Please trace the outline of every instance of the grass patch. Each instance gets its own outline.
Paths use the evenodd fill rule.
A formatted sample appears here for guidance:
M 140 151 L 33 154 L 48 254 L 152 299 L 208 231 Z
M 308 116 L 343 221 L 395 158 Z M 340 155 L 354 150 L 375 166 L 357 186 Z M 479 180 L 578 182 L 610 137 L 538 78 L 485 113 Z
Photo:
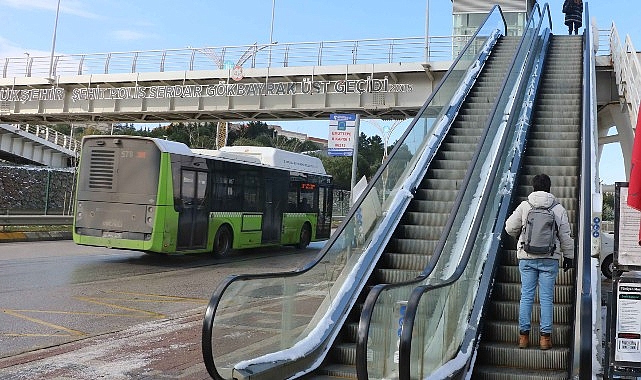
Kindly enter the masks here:
M 73 227 L 70 225 L 26 225 L 22 226 L 16 225 L 10 226 L 0 226 L 0 232 L 52 232 L 56 231 L 71 232 Z

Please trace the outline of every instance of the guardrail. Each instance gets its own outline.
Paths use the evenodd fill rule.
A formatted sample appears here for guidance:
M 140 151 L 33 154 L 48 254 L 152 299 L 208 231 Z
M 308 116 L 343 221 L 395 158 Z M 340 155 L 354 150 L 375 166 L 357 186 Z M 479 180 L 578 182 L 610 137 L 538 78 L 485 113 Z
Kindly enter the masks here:
M 15 226 L 38 225 L 71 225 L 73 222 L 73 216 L 67 215 L 0 215 L 0 226 Z
M 80 141 L 57 131 L 46 126 L 25 124 L 10 124 L 12 125 L 0 126 L 5 129 L 12 131 L 23 131 L 57 145 L 74 153 L 77 158 L 80 150 Z
M 232 46 L 156 50 L 83 54 L 57 55 L 53 57 L 52 75 L 55 77 L 64 75 L 109 74 L 226 69 L 231 69 L 235 67 L 254 68 L 362 64 L 410 62 L 451 61 L 458 49 L 464 46 L 470 36 L 456 35 L 450 36 L 414 37 L 311 42 L 259 44 Z M 25 52 L 25 56 L 0 59 L 1 78 L 22 77 L 49 77 L 51 56 L 32 56 Z

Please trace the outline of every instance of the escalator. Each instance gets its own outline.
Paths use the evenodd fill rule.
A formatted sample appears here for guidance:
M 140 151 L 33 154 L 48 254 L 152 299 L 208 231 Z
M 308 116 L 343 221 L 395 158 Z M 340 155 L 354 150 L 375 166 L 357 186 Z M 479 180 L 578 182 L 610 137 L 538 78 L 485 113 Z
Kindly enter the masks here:
M 568 211 L 574 237 L 577 237 L 577 223 L 581 160 L 580 152 L 581 132 L 583 63 L 582 58 L 583 45 L 582 36 L 552 36 L 534 109 L 533 120 L 527 140 L 521 168 L 518 174 L 511 211 L 532 192 L 530 181 L 535 174 L 545 173 L 550 176 L 552 184 L 551 191 Z M 536 296 L 532 316 L 532 328 L 530 334 L 530 348 L 517 350 L 520 277 L 513 239 L 504 234 L 500 250 L 491 299 L 485 316 L 472 379 L 568 379 L 572 353 L 575 295 L 575 280 L 574 269 L 564 272 L 560 270 L 556 281 L 554 299 L 554 329 L 552 334 L 553 348 L 547 351 L 539 350 L 539 323 L 540 307 Z
M 377 284 L 397 283 L 413 279 L 427 267 L 447 221 L 459 189 L 463 181 L 498 94 L 521 37 L 501 37 L 495 46 L 440 147 L 384 250 L 364 290 L 359 297 L 321 366 L 314 372 L 305 376 L 306 379 L 341 378 L 356 378 L 356 345 L 359 319 L 363 301 L 371 287 Z
M 339 227 L 313 261 L 296 271 L 231 276 L 219 284 L 212 296 L 203 319 L 202 342 L 203 360 L 210 376 L 215 379 L 280 379 L 306 376 L 310 378 L 356 378 L 355 344 L 360 304 L 371 286 L 383 282 L 397 282 L 414 278 L 434 261 L 431 257 L 459 188 L 465 187 L 466 168 L 478 154 L 479 139 L 487 142 L 487 117 L 495 111 L 495 99 L 502 91 L 505 74 L 509 69 L 519 37 L 506 37 L 507 25 L 499 6 L 495 6 L 468 42 L 378 171 Z
M 369 379 L 522 379 L 534 380 L 545 379 L 591 378 L 592 362 L 597 362 L 592 342 L 594 331 L 593 303 L 590 284 L 595 282 L 592 255 L 591 224 L 600 214 L 591 206 L 597 197 L 598 180 L 594 156 L 596 149 L 596 93 L 592 28 L 583 36 L 552 36 L 549 6 L 545 3 L 536 22 L 535 14 L 526 27 L 530 43 L 528 63 L 517 81 L 519 88 L 511 97 L 517 108 L 506 109 L 503 119 L 509 131 L 496 146 L 498 154 L 484 156 L 488 171 L 474 177 L 480 180 L 472 203 L 480 206 L 468 213 L 459 211 L 460 219 L 470 216 L 475 222 L 456 223 L 450 246 L 445 246 L 437 265 L 451 268 L 442 276 L 432 276 L 421 282 L 375 287 L 368 297 L 361 314 L 357 355 L 358 378 Z M 551 176 L 552 192 L 568 211 L 575 243 L 575 269 L 559 273 L 555 286 L 553 348 L 545 351 L 539 349 L 539 304 L 536 295 L 529 349 L 518 349 L 518 314 L 520 294 L 520 278 L 513 239 L 503 232 L 505 220 L 512 210 L 531 193 L 530 179 L 539 172 Z

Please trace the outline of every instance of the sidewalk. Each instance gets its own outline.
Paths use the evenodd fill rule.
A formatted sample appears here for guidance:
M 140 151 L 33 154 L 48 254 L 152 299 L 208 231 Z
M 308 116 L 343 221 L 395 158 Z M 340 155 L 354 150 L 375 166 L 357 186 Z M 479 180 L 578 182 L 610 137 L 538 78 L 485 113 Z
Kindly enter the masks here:
M 11 357 L 0 359 L 0 378 L 9 380 L 46 379 L 68 379 L 83 380 L 106 379 L 138 379 L 142 380 L 163 379 L 211 379 L 203 363 L 201 348 L 201 335 L 203 308 L 198 308 L 177 316 L 137 325 L 123 331 L 101 335 L 54 347 L 34 351 Z

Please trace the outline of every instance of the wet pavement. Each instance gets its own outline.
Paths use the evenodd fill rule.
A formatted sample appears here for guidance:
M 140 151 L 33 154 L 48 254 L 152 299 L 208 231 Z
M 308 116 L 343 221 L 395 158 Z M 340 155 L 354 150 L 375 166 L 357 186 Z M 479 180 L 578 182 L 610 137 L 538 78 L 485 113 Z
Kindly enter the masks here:
M 322 244 L 315 243 L 307 251 L 284 247 L 278 253 L 273 250 L 252 250 L 236 258 L 216 259 L 206 255 L 188 255 L 160 256 L 137 252 L 78 246 L 69 241 L 50 242 L 0 243 L 0 379 L 209 379 L 201 354 L 201 334 L 204 311 L 212 292 L 222 279 L 232 274 L 282 271 L 299 267 L 314 257 Z
M 12 380 L 51 379 L 61 380 L 72 379 L 82 380 L 99 379 L 211 379 L 203 363 L 201 348 L 201 333 L 204 310 L 207 301 L 206 297 L 202 297 L 189 307 L 183 305 L 177 310 L 160 313 L 150 320 L 131 323 L 128 327 L 81 337 L 74 337 L 61 344 L 52 344 L 49 348 L 36 349 L 18 354 L 13 354 L 0 359 L 0 378 Z M 98 278 L 99 282 L 107 282 L 119 272 L 102 262 L 91 264 L 104 269 L 101 271 L 93 270 L 95 276 L 103 276 Z M 129 257 L 125 259 L 110 258 L 110 260 L 121 261 L 129 266 L 146 268 L 148 258 Z M 602 276 L 601 293 L 603 298 L 612 289 L 612 281 Z M 5 345 L 11 337 L 0 335 L 0 347 Z M 178 288 L 189 287 L 189 284 L 177 284 Z M 602 307 L 603 318 L 606 316 L 606 308 Z M 114 274 L 109 275 L 109 270 L 114 270 Z M 146 277 L 154 278 L 152 273 Z M 154 309 L 146 306 L 147 311 Z M 91 269 L 92 265 L 84 267 Z
M 47 379 L 74 379 L 79 380 L 112 379 L 210 379 L 203 363 L 200 345 L 203 309 L 199 308 L 174 317 L 142 323 L 121 331 L 80 340 L 66 344 L 2 359 L 0 359 L 0 378 L 16 380 Z

